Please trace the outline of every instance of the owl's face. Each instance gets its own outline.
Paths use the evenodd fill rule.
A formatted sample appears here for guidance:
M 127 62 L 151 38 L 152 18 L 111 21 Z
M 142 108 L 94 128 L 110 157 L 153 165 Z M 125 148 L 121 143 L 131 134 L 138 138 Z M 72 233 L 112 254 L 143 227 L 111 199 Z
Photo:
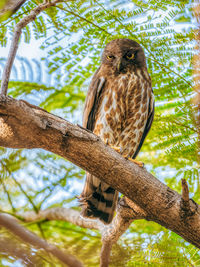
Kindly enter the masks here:
M 144 52 L 141 46 L 136 42 L 132 40 L 128 39 L 115 39 L 106 45 L 102 55 L 102 64 L 105 64 L 111 68 L 115 74 L 125 73 L 128 71 L 135 70 L 136 67 L 141 68 L 146 66 L 146 62 Z

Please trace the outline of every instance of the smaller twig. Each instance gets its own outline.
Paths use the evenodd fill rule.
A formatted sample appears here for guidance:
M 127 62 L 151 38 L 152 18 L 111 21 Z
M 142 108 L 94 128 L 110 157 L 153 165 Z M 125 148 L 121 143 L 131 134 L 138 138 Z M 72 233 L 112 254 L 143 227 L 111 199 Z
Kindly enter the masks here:
M 181 216 L 184 220 L 185 219 L 189 216 L 191 216 L 195 214 L 197 208 L 196 204 L 193 200 L 189 198 L 189 190 L 188 185 L 185 179 L 183 179 L 181 180 L 182 184 L 182 193 L 181 206 Z
M 101 31 L 102 31 L 109 35 L 113 35 L 112 34 L 108 32 L 108 31 L 94 23 L 93 21 L 88 20 L 85 18 L 76 13 L 75 13 L 71 10 L 58 6 L 56 7 L 71 14 L 75 17 L 78 17 L 79 19 L 84 21 L 89 24 L 93 25 L 93 26 Z M 65 3 L 68 7 L 69 7 L 67 3 Z
M 198 130 L 194 128 L 184 124 L 172 119 L 171 122 L 181 126 L 195 132 L 198 132 Z
M 21 6 L 22 5 L 24 4 L 26 0 L 8 0 L 10 1 L 5 1 L 5 3 L 3 7 L 4 8 L 0 10 L 0 18 L 6 14 L 7 12 L 9 16 L 10 16 L 16 12 Z M 8 17 L 7 15 L 6 18 Z
M 22 186 L 16 179 L 12 173 L 9 169 L 7 165 L 2 162 L 1 163 L 3 167 L 8 173 L 11 178 L 16 184 L 18 186 L 20 190 L 24 195 L 32 206 L 36 213 L 38 213 L 38 209 L 37 207 L 34 203 L 31 198 L 26 192 L 23 188 Z
M 96 229 L 100 231 L 104 226 L 104 224 L 98 220 L 88 219 L 81 216 L 80 217 L 80 212 L 77 211 L 69 208 L 65 208 L 57 207 L 56 208 L 52 208 L 44 210 L 40 210 L 38 214 L 33 211 L 26 212 L 22 214 L 18 214 L 27 222 L 31 222 L 44 219 L 49 220 L 53 220 L 66 221 L 74 224 L 81 227 L 91 229 Z
M 10 195 L 8 190 L 7 189 L 7 188 L 3 180 L 4 179 L 0 177 L 0 180 L 3 187 L 3 189 L 7 196 L 8 200 L 9 203 L 12 209 L 13 213 L 17 212 L 16 211 L 15 207 L 14 206 Z
M 31 204 L 36 213 L 38 213 L 39 210 L 32 200 L 31 198 L 26 192 L 23 188 L 21 184 L 17 181 L 7 166 L 2 162 L 3 169 L 4 168 L 5 168 L 11 178 L 13 179 L 16 184 L 20 189 L 23 194 L 24 194 L 27 199 Z M 37 225 L 39 229 L 39 231 L 40 231 L 43 238 L 44 239 L 46 240 L 44 233 L 44 232 L 40 223 L 38 221 Z
M 6 64 L 5 65 L 2 77 L 1 88 L 1 95 L 2 95 L 6 96 L 7 94 L 8 84 L 12 67 L 16 54 L 18 47 L 19 39 L 21 35 L 22 29 L 29 23 L 34 20 L 35 20 L 36 16 L 45 9 L 56 4 L 56 3 L 60 1 L 61 0 L 51 0 L 53 1 L 46 2 L 39 5 L 31 11 L 29 15 L 28 15 L 23 18 L 16 24 L 14 34 L 12 39 L 10 48 Z
M 23 16 L 25 14 L 30 13 L 31 9 L 30 11 L 29 9 L 25 11 L 19 14 L 20 15 L 12 16 L 8 21 L 7 19 L 5 23 L 1 23 L 1 27 L 6 26 L 8 24 L 21 16 Z
M 190 210 L 189 194 L 189 190 L 188 185 L 185 179 L 183 179 L 181 180 L 182 188 L 182 195 L 181 208 L 183 212 L 184 210 L 184 214 L 189 212 Z
M 46 241 L 40 238 L 36 235 L 19 224 L 16 219 L 15 219 L 11 216 L 7 214 L 0 213 L 0 225 L 4 227 L 17 236 L 25 242 L 38 248 L 43 249 L 48 252 L 49 252 L 65 264 L 72 267 L 81 267 L 83 266 L 81 262 L 77 260 L 74 256 L 67 254 L 60 250 L 55 246 L 46 242 Z
M 180 180 L 182 181 L 182 199 L 183 199 L 185 203 L 189 203 L 189 189 L 187 183 L 185 179 Z

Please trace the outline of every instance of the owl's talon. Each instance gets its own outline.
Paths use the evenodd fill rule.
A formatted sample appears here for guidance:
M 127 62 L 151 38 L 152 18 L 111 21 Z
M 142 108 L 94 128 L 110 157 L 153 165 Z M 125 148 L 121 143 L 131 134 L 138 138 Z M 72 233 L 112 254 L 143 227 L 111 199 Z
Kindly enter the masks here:
M 144 163 L 140 161 L 135 160 L 135 159 L 130 158 L 126 158 L 136 164 L 140 167 L 144 168 Z
M 132 159 L 129 155 L 121 155 L 127 160 L 129 160 L 133 162 L 138 165 L 138 166 L 143 168 L 144 167 L 144 163 L 140 161 L 134 160 L 136 159 Z M 113 146 L 109 146 L 117 152 L 121 154 L 124 152 L 122 150 L 121 147 Z
M 121 153 L 121 148 L 116 146 L 109 146 L 116 151 L 116 152 Z

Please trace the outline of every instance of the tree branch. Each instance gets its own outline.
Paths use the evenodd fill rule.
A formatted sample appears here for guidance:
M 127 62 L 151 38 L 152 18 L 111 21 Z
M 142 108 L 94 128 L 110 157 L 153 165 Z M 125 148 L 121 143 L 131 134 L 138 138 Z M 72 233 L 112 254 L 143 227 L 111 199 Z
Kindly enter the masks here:
M 3 8 L 0 9 L 0 21 L 3 19 L 1 18 L 5 16 L 5 20 L 6 19 L 17 11 L 21 6 L 22 5 L 24 4 L 26 0 L 7 0 L 6 2 L 5 0 L 5 4 L 4 2 Z
M 187 183 L 185 179 L 182 179 L 182 200 L 187 203 L 189 202 L 189 189 Z
M 177 193 L 161 182 L 143 168 L 138 167 L 137 165 L 127 160 L 100 140 L 101 139 L 89 131 L 74 125 L 61 118 L 47 112 L 39 108 L 20 100 L 16 100 L 9 97 L 0 96 L 0 145 L 4 147 L 17 148 L 41 148 L 52 152 L 65 158 L 94 175 L 125 195 L 144 211 L 146 219 L 154 221 L 178 234 L 191 243 L 200 248 L 200 207 L 192 200 L 193 213 L 186 216 L 182 216 L 182 196 Z
M 188 217 L 192 216 L 195 212 L 197 207 L 196 205 L 197 205 L 193 200 L 189 198 L 189 189 L 187 183 L 185 179 L 182 179 L 182 191 L 181 208 L 181 213 L 182 219 L 183 217 L 186 222 L 187 217 Z
M 7 61 L 5 65 L 2 77 L 1 88 L 1 95 L 6 95 L 7 93 L 8 84 L 11 71 L 12 67 L 16 54 L 18 47 L 19 39 L 21 35 L 22 30 L 27 24 L 36 19 L 36 16 L 40 13 L 45 9 L 51 6 L 53 6 L 57 3 L 61 1 L 59 0 L 53 0 L 51 1 L 45 2 L 39 5 L 31 11 L 29 15 L 28 15 L 23 18 L 16 24 L 15 29 L 11 43 L 11 44 L 8 56 Z
M 200 4 L 198 0 L 195 0 L 193 5 L 193 9 L 194 17 L 196 20 L 196 29 L 194 32 L 195 45 L 194 49 L 193 64 L 193 72 L 194 88 L 193 86 L 194 92 L 194 96 L 192 100 L 193 106 L 193 117 L 195 125 L 196 125 L 198 137 L 197 144 L 198 145 L 197 152 L 197 160 L 199 165 L 200 163 Z
M 143 210 L 137 205 L 130 200 L 125 197 L 123 197 L 118 204 L 117 213 L 113 220 L 111 224 L 106 226 L 101 232 L 102 236 L 102 245 L 100 261 L 100 267 L 107 267 L 109 264 L 109 260 L 113 244 L 115 244 L 123 233 L 127 230 L 132 222 L 137 219 L 144 219 L 147 215 L 144 210 Z
M 128 199 L 126 198 L 122 198 L 119 203 L 118 207 L 117 214 L 111 224 L 105 226 L 101 221 L 87 218 L 83 218 L 78 211 L 72 209 L 62 208 L 54 208 L 43 210 L 38 213 L 32 212 L 27 212 L 19 215 L 27 222 L 31 222 L 40 220 L 44 219 L 51 220 L 58 220 L 70 222 L 76 225 L 86 228 L 99 230 L 102 236 L 102 246 L 100 260 L 100 267 L 107 267 L 109 263 L 110 254 L 112 247 L 112 245 L 116 243 L 122 234 L 127 230 L 134 219 L 140 219 L 145 218 L 146 214 L 142 209 Z
M 31 221 L 43 218 L 50 220 L 66 220 L 82 227 L 97 229 L 102 233 L 101 267 L 107 267 L 109 262 L 110 253 L 112 246 L 127 229 L 134 219 L 145 219 L 154 221 L 177 233 L 190 242 L 200 248 L 200 210 L 198 205 L 194 201 L 189 199 L 189 191 L 186 181 L 182 179 L 182 196 L 160 182 L 150 174 L 136 165 L 126 160 L 114 151 L 105 145 L 99 138 L 89 131 L 81 127 L 72 125 L 66 121 L 24 101 L 19 101 L 6 97 L 10 73 L 17 50 L 20 36 L 23 28 L 30 22 L 34 20 L 39 13 L 48 7 L 60 2 L 60 0 L 51 0 L 39 5 L 34 9 L 16 25 L 7 61 L 3 73 L 1 86 L 0 105 L 0 145 L 5 147 L 20 148 L 42 148 L 53 152 L 69 160 L 93 174 L 127 196 L 120 201 L 117 214 L 111 224 L 106 226 L 97 220 L 84 219 L 77 211 L 69 209 L 58 208 L 42 211 L 38 214 L 32 213 L 23 214 L 25 219 Z M 2 225 L 26 242 L 47 250 L 62 261 L 70 266 L 82 266 L 82 264 L 70 255 L 66 255 L 55 247 L 49 244 L 24 228 L 8 215 L 0 214 L 0 225 Z M 82 19 L 87 20 L 70 11 L 63 9 Z
M 36 266 L 42 266 L 44 265 L 42 261 L 44 261 L 48 263 L 50 263 L 50 261 L 43 257 L 43 259 L 40 258 L 40 256 L 34 255 L 32 250 L 30 246 L 25 247 L 23 242 L 21 245 L 20 242 L 16 242 L 19 240 L 15 240 L 12 235 L 9 237 L 5 237 L 5 236 L 1 234 L 0 239 L 0 249 L 1 257 L 2 259 L 2 254 L 4 254 L 4 256 L 16 258 L 21 260 L 22 262 L 21 264 L 25 263 L 24 264 L 23 266 L 27 266 L 31 267 Z
M 49 244 L 45 241 L 34 234 L 19 224 L 16 219 L 7 214 L 0 213 L 0 225 L 4 227 L 17 236 L 25 242 L 30 244 L 38 248 L 43 249 L 50 253 L 60 260 L 60 261 L 69 266 L 74 267 L 81 267 L 83 266 L 81 262 L 80 262 L 73 256 L 63 252 L 63 251 L 59 250 L 56 246 Z
M 20 212 L 19 216 L 23 218 L 26 222 L 31 222 L 45 219 L 51 221 L 51 220 L 62 221 L 66 221 L 81 227 L 91 229 L 95 229 L 100 231 L 104 228 L 104 224 L 101 221 L 97 220 L 88 219 L 81 216 L 80 217 L 80 212 L 77 211 L 69 208 L 65 208 L 57 207 L 56 208 L 52 208 L 44 210 L 40 210 L 38 214 L 33 211 L 29 211 L 22 214 Z

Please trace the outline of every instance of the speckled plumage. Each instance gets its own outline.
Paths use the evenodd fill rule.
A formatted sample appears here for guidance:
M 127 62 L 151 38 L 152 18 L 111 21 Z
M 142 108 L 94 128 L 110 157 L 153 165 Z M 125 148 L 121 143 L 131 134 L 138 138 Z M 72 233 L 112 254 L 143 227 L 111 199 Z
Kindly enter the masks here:
M 123 155 L 128 157 L 135 158 L 139 151 L 150 128 L 153 119 L 154 107 L 154 99 L 150 77 L 147 71 L 146 62 L 143 50 L 139 44 L 132 40 L 126 39 L 117 39 L 110 42 L 105 48 L 102 57 L 102 62 L 99 68 L 94 75 L 87 94 L 83 118 L 83 126 L 91 130 L 109 145 L 120 147 Z M 102 182 L 97 178 L 87 173 L 85 186 L 80 198 L 83 205 L 82 215 L 89 217 L 98 217 L 106 223 L 110 223 L 113 217 L 118 197 L 118 192 L 105 183 Z

